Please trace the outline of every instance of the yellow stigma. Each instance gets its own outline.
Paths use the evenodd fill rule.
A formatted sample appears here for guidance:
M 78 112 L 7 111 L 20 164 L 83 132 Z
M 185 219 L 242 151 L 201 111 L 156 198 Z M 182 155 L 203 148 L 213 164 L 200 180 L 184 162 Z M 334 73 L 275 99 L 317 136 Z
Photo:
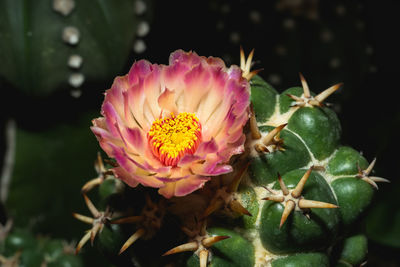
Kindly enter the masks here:
M 198 118 L 192 113 L 183 112 L 175 116 L 172 112 L 169 118 L 158 119 L 154 121 L 147 135 L 150 147 L 151 147 L 154 155 L 159 158 L 164 165 L 171 166 L 176 166 L 180 158 L 187 153 L 193 154 L 196 150 L 201 138 L 201 125 Z

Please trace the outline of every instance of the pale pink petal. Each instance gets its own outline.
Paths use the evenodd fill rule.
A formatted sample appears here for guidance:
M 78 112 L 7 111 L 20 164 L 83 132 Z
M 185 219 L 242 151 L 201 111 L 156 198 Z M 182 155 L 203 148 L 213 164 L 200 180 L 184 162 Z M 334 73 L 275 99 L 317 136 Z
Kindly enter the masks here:
M 131 187 L 135 187 L 140 183 L 132 177 L 131 178 L 131 174 L 129 173 L 121 167 L 116 167 L 112 169 L 112 170 L 115 176 L 116 177 L 122 180 L 128 185 Z
M 157 101 L 160 108 L 164 111 L 169 111 L 167 112 L 168 114 L 171 113 L 178 114 L 178 109 L 175 102 L 175 92 L 170 90 L 167 88 L 165 88 L 164 92 L 160 95 Z
M 203 187 L 206 181 L 210 180 L 210 177 L 200 176 L 194 176 L 194 175 L 190 177 L 189 178 L 180 180 L 181 181 L 176 182 L 175 191 L 175 196 L 184 196 L 191 193 L 196 190 Z
M 159 189 L 158 192 L 158 193 L 162 195 L 166 198 L 168 199 L 174 196 L 175 196 L 175 191 L 176 183 L 165 183 L 165 186 Z
M 218 150 L 218 146 L 213 137 L 212 136 L 211 140 L 210 140 L 206 142 L 202 142 L 197 149 L 195 155 L 200 156 L 209 154 L 214 153 L 216 153 Z

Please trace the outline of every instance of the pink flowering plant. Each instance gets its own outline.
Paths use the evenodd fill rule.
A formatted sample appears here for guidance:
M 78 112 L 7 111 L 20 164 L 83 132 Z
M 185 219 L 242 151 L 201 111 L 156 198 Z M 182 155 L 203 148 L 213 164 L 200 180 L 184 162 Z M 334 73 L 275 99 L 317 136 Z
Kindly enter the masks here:
M 119 166 L 112 169 L 116 177 L 120 179 L 130 186 L 135 187 L 139 184 L 148 187 L 159 188 L 159 193 L 168 198 L 175 196 L 184 196 L 202 187 L 212 177 L 231 172 L 233 167 L 229 163 L 231 156 L 242 153 L 244 149 L 245 136 L 242 130 L 249 117 L 249 98 L 250 94 L 249 83 L 242 75 L 242 70 L 237 66 L 226 67 L 224 62 L 219 58 L 198 56 L 195 52 L 186 52 L 179 50 L 170 54 L 169 65 L 156 65 L 144 60 L 135 62 L 127 75 L 115 79 L 110 89 L 106 91 L 101 111 L 102 117 L 93 120 L 92 131 L 96 136 L 102 148 L 110 158 L 114 158 Z
M 93 243 L 97 233 L 102 247 L 110 255 L 123 254 L 133 262 L 143 262 L 143 266 L 222 266 L 244 267 L 266 266 L 278 267 L 297 266 L 326 267 L 342 263 L 347 266 L 359 266 L 363 264 L 367 251 L 367 238 L 358 231 L 352 232 L 347 229 L 357 229 L 357 222 L 372 201 L 373 194 L 378 182 L 389 182 L 385 179 L 371 175 L 376 161 L 369 162 L 356 150 L 340 144 L 341 127 L 336 114 L 324 104 L 325 99 L 341 87 L 338 83 L 317 94 L 310 90 L 304 77 L 300 74 L 301 87 L 291 87 L 280 94 L 257 74 L 259 70 L 250 71 L 253 53 L 246 59 L 242 49 L 240 66 L 227 67 L 220 58 L 202 57 L 193 52 L 178 51 L 171 53 L 168 65 L 152 64 L 145 60 L 135 62 L 127 75 L 116 78 L 110 89 L 106 91 L 101 111 L 102 117 L 93 120 L 92 130 L 109 159 L 106 166 L 99 155 L 95 166 L 99 176 L 87 182 L 82 189 L 85 202 L 94 218 L 75 213 L 73 217 L 92 225 L 77 245 L 77 253 L 89 239 Z M 88 197 L 88 191 L 99 185 L 99 191 L 105 211 L 98 210 Z M 150 249 L 153 257 L 146 257 Z M 134 233 L 130 224 L 135 224 Z M 126 240 L 122 245 L 121 236 Z

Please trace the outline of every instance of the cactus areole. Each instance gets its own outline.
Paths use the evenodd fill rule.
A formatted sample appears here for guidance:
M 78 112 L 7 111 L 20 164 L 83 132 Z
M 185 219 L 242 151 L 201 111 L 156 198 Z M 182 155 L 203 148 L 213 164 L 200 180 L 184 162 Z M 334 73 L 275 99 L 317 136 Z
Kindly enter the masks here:
M 142 60 L 135 63 L 127 75 L 116 78 L 110 89 L 106 91 L 100 118 L 93 120 L 92 129 L 104 151 L 111 159 L 106 166 L 99 155 L 95 166 L 99 176 L 83 185 L 84 200 L 94 218 L 74 213 L 74 217 L 92 226 L 76 247 L 78 252 L 89 239 L 93 243 L 96 237 L 108 254 L 120 254 L 143 266 L 241 266 L 309 266 L 313 267 L 336 266 L 358 266 L 366 260 L 367 241 L 357 226 L 358 220 L 371 202 L 378 182 L 389 182 L 385 179 L 371 175 L 376 160 L 370 163 L 355 149 L 340 144 L 341 126 L 336 114 L 324 104 L 326 98 L 340 88 L 341 84 L 334 85 L 317 94 L 311 92 L 304 77 L 300 74 L 301 87 L 293 87 L 279 93 L 258 75 L 258 70 L 251 70 L 253 50 L 246 60 L 242 49 L 240 66 L 226 67 L 222 59 L 200 57 L 195 53 L 178 50 L 170 55 L 169 65 L 158 65 Z M 89 199 L 87 193 L 98 185 L 103 212 Z M 152 257 L 145 257 L 150 247 L 153 253 Z M 116 239 L 105 238 L 114 235 Z M 121 239 L 126 242 L 116 244 Z

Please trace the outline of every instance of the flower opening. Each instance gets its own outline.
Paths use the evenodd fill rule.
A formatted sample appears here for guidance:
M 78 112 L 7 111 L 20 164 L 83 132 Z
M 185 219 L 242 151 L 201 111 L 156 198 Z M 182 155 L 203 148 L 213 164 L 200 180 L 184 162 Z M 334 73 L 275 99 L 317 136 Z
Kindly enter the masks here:
M 244 151 L 245 136 L 242 130 L 249 117 L 250 87 L 248 80 L 242 76 L 243 71 L 236 65 L 227 68 L 221 59 L 212 57 L 200 57 L 196 53 L 179 50 L 171 54 L 168 65 L 152 64 L 145 60 L 135 62 L 127 75 L 115 79 L 110 89 L 106 91 L 101 111 L 102 117 L 93 120 L 92 130 L 96 136 L 102 148 L 108 156 L 115 159 L 118 165 L 112 169 L 116 177 L 124 181 L 127 185 L 134 187 L 140 184 L 150 187 L 159 188 L 159 193 L 168 198 L 175 196 L 184 196 L 202 187 L 212 177 L 231 172 L 232 168 L 229 163 L 231 157 Z
M 194 154 L 201 139 L 201 125 L 198 118 L 192 113 L 183 112 L 176 116 L 172 112 L 170 117 L 154 121 L 147 135 L 148 137 L 148 141 L 152 149 L 154 155 L 159 158 L 162 163 L 167 166 L 176 166 L 181 157 L 187 154 Z

